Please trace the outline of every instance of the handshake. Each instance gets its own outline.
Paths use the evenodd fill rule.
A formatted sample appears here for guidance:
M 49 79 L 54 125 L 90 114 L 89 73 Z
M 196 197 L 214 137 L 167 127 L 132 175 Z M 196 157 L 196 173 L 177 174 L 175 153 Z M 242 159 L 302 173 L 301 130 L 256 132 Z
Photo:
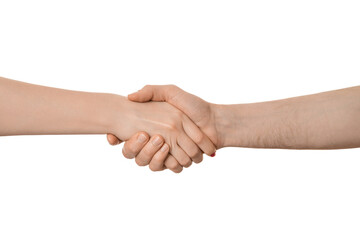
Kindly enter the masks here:
M 115 145 L 125 140 L 123 153 L 126 158 L 135 158 L 138 165 L 143 166 L 149 165 L 151 170 L 158 171 L 169 169 L 176 173 L 182 172 L 183 168 L 202 161 L 204 153 L 213 157 L 217 149 L 228 147 L 302 149 L 335 149 L 360 147 L 360 86 L 274 101 L 244 104 L 222 105 L 209 103 L 173 85 L 161 86 L 146 86 L 138 92 L 131 94 L 127 98 L 115 94 L 72 91 L 30 84 L 0 77 L 0 136 L 17 135 L 54 134 L 103 134 L 108 133 L 107 138 L 110 144 Z
M 126 141 L 123 148 L 123 155 L 130 159 L 134 158 L 139 167 L 149 165 L 150 170 L 157 171 L 169 169 L 176 173 L 180 173 L 184 167 L 189 167 L 193 162 L 200 163 L 203 159 L 203 153 L 214 158 L 216 150 L 225 147 L 277 148 L 290 149 L 334 149 L 360 147 L 360 129 L 358 125 L 360 121 L 360 87 L 356 87 L 317 94 L 281 100 L 260 103 L 229 105 L 221 105 L 209 103 L 196 96 L 192 95 L 173 85 L 161 86 L 154 86 L 148 85 L 139 91 L 128 96 L 129 101 L 143 104 L 134 106 L 135 126 L 145 131 L 139 132 Z M 108 142 L 112 145 L 121 143 L 115 132 L 107 135 Z
M 145 130 L 134 135 L 130 139 L 125 142 L 123 149 L 123 155 L 130 159 L 135 158 L 136 163 L 140 166 L 148 166 L 153 171 L 160 171 L 165 169 L 169 169 L 176 173 L 180 173 L 184 167 L 188 167 L 193 163 L 200 163 L 203 159 L 203 153 L 204 153 L 214 158 L 216 149 L 223 147 L 225 142 L 221 135 L 218 122 L 219 106 L 209 103 L 193 95 L 188 93 L 173 85 L 161 86 L 152 86 L 148 85 L 139 91 L 128 96 L 128 100 L 147 104 L 134 104 L 134 109 L 141 108 L 134 112 L 135 117 L 132 123 L 136 122 L 135 126 Z M 116 133 L 107 135 L 108 142 L 112 145 L 116 145 L 122 142 L 117 136 Z

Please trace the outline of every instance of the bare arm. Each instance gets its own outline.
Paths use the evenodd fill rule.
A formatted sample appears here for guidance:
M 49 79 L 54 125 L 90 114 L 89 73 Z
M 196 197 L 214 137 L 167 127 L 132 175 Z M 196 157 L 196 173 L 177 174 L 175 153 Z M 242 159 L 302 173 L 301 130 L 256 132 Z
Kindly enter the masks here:
M 203 151 L 209 155 L 215 151 L 215 147 L 207 136 L 183 113 L 168 103 L 153 103 L 141 104 L 132 102 L 121 96 L 113 94 L 81 92 L 47 87 L 25 83 L 4 78 L 0 78 L 0 136 L 13 135 L 58 134 L 99 134 L 112 133 L 121 140 L 128 140 L 133 135 L 140 131 L 146 131 L 152 137 L 151 142 L 156 150 L 162 149 L 160 153 L 154 157 L 155 163 L 150 166 L 153 171 L 162 170 L 164 164 L 169 168 L 181 171 L 178 163 L 185 167 L 191 166 L 192 161 L 201 162 Z M 138 163 L 140 165 L 146 165 L 150 162 L 147 159 Z M 166 144 L 162 147 L 165 140 Z M 156 134 L 163 136 L 162 138 Z
M 12 80 L 0 77 L 0 135 L 18 135 L 41 134 L 103 134 L 110 131 L 112 122 L 113 112 L 109 111 L 112 107 L 115 95 L 99 93 L 91 93 L 74 91 L 45 87 Z
M 360 87 L 354 87 L 333 91 L 268 102 L 233 105 L 213 105 L 216 117 L 216 127 L 224 140 L 224 146 L 233 146 L 259 148 L 277 148 L 300 149 L 331 149 L 360 147 Z
M 178 108 L 190 117 L 215 144 L 219 148 L 232 146 L 237 147 L 264 148 L 305 149 L 331 149 L 360 147 L 360 87 L 354 87 L 316 94 L 273 101 L 247 104 L 225 105 L 211 104 L 174 86 L 168 86 L 146 86 L 138 92 L 129 95 L 130 100 L 139 102 L 154 101 L 166 101 Z

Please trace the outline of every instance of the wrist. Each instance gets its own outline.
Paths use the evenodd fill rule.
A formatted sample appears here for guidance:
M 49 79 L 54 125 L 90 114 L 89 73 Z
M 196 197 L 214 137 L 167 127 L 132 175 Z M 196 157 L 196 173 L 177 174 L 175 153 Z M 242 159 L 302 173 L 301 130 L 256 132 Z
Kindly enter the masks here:
M 113 133 L 116 126 L 116 119 L 118 116 L 119 108 L 123 107 L 118 101 L 121 100 L 121 96 L 115 94 L 105 93 L 89 93 L 92 95 L 91 100 L 87 102 L 90 106 L 90 111 L 88 118 L 90 118 L 93 123 L 92 123 L 96 128 L 98 133 Z
M 121 140 L 124 141 L 130 138 L 130 136 L 134 133 L 132 127 L 137 124 L 134 121 L 134 107 L 131 106 L 133 103 L 126 99 L 126 97 L 114 94 L 108 94 L 108 106 L 105 111 L 105 120 L 103 121 L 106 127 L 108 133 L 112 133 Z
M 216 105 L 214 108 L 217 131 L 221 140 L 221 147 L 238 147 L 261 148 L 303 148 L 302 143 L 297 142 L 295 136 L 299 136 L 301 134 L 299 128 L 296 123 L 296 115 L 295 110 L 289 108 L 289 104 L 285 104 L 281 101 L 269 101 L 271 102 L 266 102 L 232 105 Z M 289 115 L 295 116 L 290 120 Z
M 136 133 L 140 131 L 147 131 L 150 135 L 151 131 L 146 123 L 147 116 L 154 114 L 148 107 L 148 103 L 141 103 L 133 102 L 129 100 L 125 97 L 120 95 L 110 94 L 109 107 L 107 111 L 107 119 L 108 133 L 112 133 L 121 140 L 125 141 L 129 139 Z
M 244 145 L 239 141 L 241 140 L 239 124 L 241 117 L 239 113 L 241 112 L 241 105 L 230 105 L 212 104 L 211 106 L 214 118 L 215 126 L 217 134 L 218 140 L 218 148 L 228 147 L 235 146 L 239 146 Z

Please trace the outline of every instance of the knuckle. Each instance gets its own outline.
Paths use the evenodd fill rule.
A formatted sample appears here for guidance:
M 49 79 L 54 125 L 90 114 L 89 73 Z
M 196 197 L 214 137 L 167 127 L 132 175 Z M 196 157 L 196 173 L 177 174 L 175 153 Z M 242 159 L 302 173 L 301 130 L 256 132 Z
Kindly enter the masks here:
M 183 161 L 182 166 L 186 168 L 190 167 L 192 163 L 193 162 L 189 159 L 187 159 Z
M 147 89 L 152 87 L 152 85 L 148 85 L 148 84 L 144 86 L 143 89 Z
M 177 121 L 174 117 L 174 119 L 170 119 L 166 126 L 167 128 L 167 130 L 172 131 L 174 131 L 178 129 L 178 119 Z
M 197 164 L 202 162 L 203 160 L 203 155 L 201 155 L 198 157 L 193 159 L 193 162 Z
M 203 142 L 205 138 L 203 134 L 198 134 L 193 138 L 195 139 L 193 139 L 195 143 L 199 144 Z
M 124 149 L 126 149 L 126 152 L 130 153 L 132 155 L 136 155 L 139 151 L 139 147 L 135 144 L 126 144 L 128 145 L 124 145 Z
M 184 115 L 184 113 L 178 110 L 177 110 L 174 112 L 175 120 L 179 121 L 179 119 L 183 119 Z
M 130 159 L 134 158 L 134 156 L 130 154 L 125 146 L 124 146 L 122 150 L 123 156 L 128 159 Z
M 152 163 L 156 165 L 163 165 L 165 161 L 164 161 L 167 155 L 166 156 L 164 155 L 157 154 L 152 158 L 151 163 Z
M 182 112 L 176 111 L 172 113 L 172 114 L 168 119 L 166 126 L 167 126 L 168 130 L 174 131 L 175 130 L 181 129 L 181 127 L 183 116 L 184 114 Z
M 166 164 L 169 169 L 173 170 L 181 166 L 175 161 L 168 161 L 167 164 Z
M 198 158 L 201 154 L 200 150 L 198 148 L 195 148 L 191 149 L 191 150 L 189 154 L 189 156 L 193 159 L 194 158 Z
M 183 171 L 183 167 L 179 166 L 179 167 L 175 169 L 170 169 L 175 173 L 181 173 Z
M 173 84 L 170 84 L 166 86 L 168 87 L 168 88 L 172 90 L 175 90 L 179 88 L 177 86 Z
M 136 156 L 135 161 L 138 166 L 144 166 L 148 165 L 148 161 L 145 160 L 137 157 Z
M 143 148 L 141 152 L 143 156 L 144 155 L 146 158 L 151 158 L 153 155 L 156 149 L 155 148 L 154 150 L 155 146 L 150 146 Z
M 196 161 L 197 162 L 193 161 L 197 164 L 200 164 L 203 160 L 204 159 L 200 159 Z
M 161 171 L 162 170 L 161 166 L 160 166 L 156 164 L 151 164 L 150 162 L 149 168 L 150 170 L 156 172 L 157 171 Z

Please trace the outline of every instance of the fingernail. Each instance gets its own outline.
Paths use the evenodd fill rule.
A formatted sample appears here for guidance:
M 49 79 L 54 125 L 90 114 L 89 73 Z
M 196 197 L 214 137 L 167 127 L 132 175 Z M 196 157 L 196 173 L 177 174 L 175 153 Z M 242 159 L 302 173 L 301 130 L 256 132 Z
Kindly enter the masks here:
M 158 136 L 156 136 L 152 141 L 153 145 L 157 146 L 161 144 L 162 143 L 162 139 Z
M 164 152 L 168 151 L 168 145 L 166 144 L 164 144 L 160 150 L 162 151 L 160 152 Z
M 215 151 L 214 153 L 209 156 L 214 157 L 215 157 L 216 153 Z
M 140 143 L 144 143 L 146 140 L 147 139 L 145 135 L 144 134 L 140 134 L 137 139 L 138 142 Z

